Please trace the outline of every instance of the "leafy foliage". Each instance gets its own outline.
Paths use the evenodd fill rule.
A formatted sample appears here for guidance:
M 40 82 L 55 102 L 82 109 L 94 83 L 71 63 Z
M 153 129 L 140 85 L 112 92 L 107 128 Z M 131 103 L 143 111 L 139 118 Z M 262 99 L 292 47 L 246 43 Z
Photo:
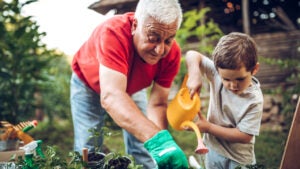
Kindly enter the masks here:
M 47 75 L 48 79 L 45 83 L 45 87 L 41 89 L 41 99 L 38 106 L 42 109 L 43 113 L 47 114 L 51 126 L 56 124 L 51 122 L 53 122 L 56 116 L 57 116 L 63 119 L 67 119 L 71 120 L 70 101 L 70 92 L 69 85 L 70 87 L 71 68 L 64 55 L 57 53 L 58 56 L 52 57 L 48 64 L 45 68 L 47 71 Z
M 95 162 L 95 159 L 97 159 L 99 163 L 96 164 L 102 167 L 99 168 L 107 169 L 120 168 L 137 169 L 141 169 L 142 167 L 141 165 L 137 165 L 134 160 L 132 156 L 128 155 L 122 155 L 122 153 L 116 152 L 111 152 L 107 154 L 100 152 L 100 147 L 96 148 L 97 153 L 101 154 L 103 156 L 100 158 L 90 157 L 90 152 L 88 159 L 89 159 L 88 163 L 87 163 L 83 161 L 82 155 L 76 151 L 70 151 L 66 154 L 66 150 L 62 149 L 55 145 L 53 146 L 46 146 L 41 149 L 47 148 L 45 150 L 45 159 L 37 155 L 33 155 L 33 166 L 29 166 L 24 157 L 19 156 L 17 161 L 14 161 L 15 157 L 12 157 L 12 161 L 18 166 L 20 166 L 24 169 L 28 168 L 29 169 L 36 169 L 34 168 L 43 169 L 56 168 L 73 169 L 90 168 L 96 163 L 89 163 L 90 162 Z M 96 139 L 101 136 L 108 137 L 114 135 L 109 129 L 104 127 L 99 133 L 94 127 L 88 131 L 92 133 L 91 139 Z M 91 153 L 94 155 L 95 153 Z
M 252 165 L 248 165 L 244 166 L 243 167 L 243 168 L 252 169 L 265 169 L 264 165 L 256 164 Z M 242 166 L 239 166 L 234 169 L 242 169 L 242 167 Z
M 259 137 L 256 137 L 255 150 L 256 157 L 257 161 L 258 164 L 262 164 L 264 165 L 266 169 L 272 169 L 279 168 L 284 149 L 286 142 L 285 138 L 287 138 L 287 133 L 283 132 L 265 131 L 264 131 L 260 133 Z
M 22 15 L 22 8 L 27 5 L 37 1 L 38 0 L 30 0 L 23 3 L 19 2 L 19 0 L 13 0 L 8 2 L 4 1 L 0 1 L 0 68 L 0 104 L 0 118 L 14 123 L 21 121 L 28 120 L 28 118 L 33 116 L 37 108 L 46 108 L 61 111 L 62 106 L 68 99 L 57 93 L 61 92 L 64 95 L 66 86 L 57 85 L 60 79 L 56 79 L 55 77 L 57 69 L 62 67 L 62 65 L 54 65 L 54 62 L 67 65 L 58 61 L 58 60 L 63 61 L 62 57 L 63 55 L 53 50 L 47 49 L 46 45 L 41 42 L 41 39 L 47 34 L 43 32 L 39 32 L 39 26 L 36 22 L 32 20 L 31 16 L 26 17 Z M 43 95 L 42 97 L 45 97 L 45 93 L 53 98 L 44 103 L 46 104 L 41 103 L 37 97 Z M 65 72 L 71 74 L 69 69 L 64 72 L 59 72 L 65 75 Z M 52 106 L 54 105 L 59 105 L 54 108 Z M 61 87 L 65 87 L 62 91 Z
M 295 110 L 297 102 L 297 100 L 300 96 L 299 94 L 300 92 L 300 85 L 299 81 L 300 77 L 300 63 L 299 54 L 291 58 L 285 59 L 262 58 L 260 58 L 262 61 L 268 64 L 278 66 L 283 69 L 289 69 L 291 73 L 290 74 L 287 78 L 286 83 L 287 84 L 284 88 L 280 86 L 275 89 L 270 90 L 264 92 L 274 94 L 279 94 L 283 96 L 283 103 L 282 101 L 283 108 L 282 113 L 284 114 L 285 118 L 286 126 L 284 127 L 288 130 L 289 130 L 292 120 L 294 114 L 293 113 Z
M 206 15 L 210 10 L 211 9 L 207 7 L 200 10 L 193 10 L 185 12 L 183 16 L 183 22 L 180 29 L 177 32 L 176 37 L 176 41 L 179 43 L 183 50 L 186 50 L 188 47 L 187 42 L 195 42 L 200 45 L 197 45 L 198 49 L 194 49 L 200 52 L 209 56 L 212 52 L 214 48 L 214 46 L 221 36 L 223 36 L 223 33 L 219 27 L 212 19 L 208 20 L 207 21 Z M 179 73 L 176 77 L 175 79 L 175 83 L 180 83 L 183 79 L 184 75 L 186 74 L 186 70 L 185 59 L 183 56 L 181 60 L 181 65 Z
M 102 151 L 102 146 L 100 146 L 97 144 L 97 140 L 102 137 L 105 136 L 110 137 L 112 134 L 107 127 L 102 127 L 100 131 L 99 132 L 97 128 L 91 128 L 87 131 L 90 132 L 92 135 L 88 138 L 91 140 L 92 140 L 95 147 L 95 152 L 99 152 Z
M 129 155 L 126 156 L 119 152 L 111 152 L 107 154 L 106 154 L 104 158 L 103 168 L 105 169 L 116 168 L 123 168 L 138 169 L 143 167 L 140 165 L 135 164 L 133 157 Z M 100 131 L 100 132 L 96 129 L 98 128 L 92 128 L 88 130 L 92 135 L 91 136 L 89 139 L 92 139 L 94 143 L 95 148 L 95 152 L 101 153 L 101 146 L 98 146 L 97 141 L 100 137 L 104 137 L 109 138 L 114 135 L 107 127 L 102 127 Z
M 212 19 L 208 20 L 207 21 L 206 15 L 210 10 L 211 9 L 207 7 L 200 10 L 193 10 L 185 12 L 183 16 L 183 22 L 181 27 L 178 31 L 176 35 L 176 39 L 179 43 L 181 47 L 185 46 L 187 42 L 194 41 L 198 42 L 199 44 L 198 49 L 201 53 L 208 54 L 206 55 L 211 54 L 214 48 L 215 42 L 218 41 L 221 36 L 223 36 L 223 32 L 222 31 L 219 27 L 217 23 L 215 23 Z
M 25 161 L 23 157 L 19 156 L 17 161 L 15 162 L 17 166 L 21 166 L 22 168 L 23 169 L 44 169 L 55 168 L 74 169 L 82 169 L 83 166 L 87 166 L 85 162 L 83 162 L 82 157 L 78 152 L 74 152 L 74 151 L 69 152 L 68 156 L 64 156 L 64 154 L 60 151 L 59 151 L 58 147 L 54 146 L 47 146 L 46 149 L 45 158 L 42 158 L 39 156 L 34 155 L 32 161 L 33 159 L 33 166 L 31 166 L 27 163 Z

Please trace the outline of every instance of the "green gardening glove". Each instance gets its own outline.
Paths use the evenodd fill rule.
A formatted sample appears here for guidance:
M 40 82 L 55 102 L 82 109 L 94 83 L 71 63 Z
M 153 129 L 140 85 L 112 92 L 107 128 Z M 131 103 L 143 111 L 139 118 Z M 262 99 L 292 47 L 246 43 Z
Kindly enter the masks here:
M 159 132 L 151 138 L 144 143 L 144 147 L 149 151 L 150 155 L 154 158 L 157 163 L 159 168 L 162 169 L 187 169 L 188 167 L 188 162 L 186 157 L 184 153 L 175 142 L 170 134 L 167 130 L 162 130 Z

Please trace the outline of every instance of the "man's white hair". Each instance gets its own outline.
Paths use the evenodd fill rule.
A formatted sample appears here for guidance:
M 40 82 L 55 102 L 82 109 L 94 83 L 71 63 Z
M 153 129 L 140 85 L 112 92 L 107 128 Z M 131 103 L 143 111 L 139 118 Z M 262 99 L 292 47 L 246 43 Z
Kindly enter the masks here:
M 139 0 L 138 4 L 137 5 L 135 13 L 135 17 L 138 21 L 138 24 L 144 22 L 147 17 L 151 17 L 153 18 L 160 23 L 165 24 L 170 24 L 177 20 L 177 25 L 179 30 L 182 20 L 182 10 L 178 0 Z

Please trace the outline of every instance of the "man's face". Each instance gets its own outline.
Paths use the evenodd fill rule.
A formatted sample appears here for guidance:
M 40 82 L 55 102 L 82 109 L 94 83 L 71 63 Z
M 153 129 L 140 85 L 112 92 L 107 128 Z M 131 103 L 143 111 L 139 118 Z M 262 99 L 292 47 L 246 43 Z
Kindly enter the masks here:
M 243 65 L 240 69 L 234 70 L 228 69 L 224 69 L 218 68 L 219 75 L 221 76 L 222 82 L 225 88 L 229 90 L 235 94 L 240 94 L 247 88 L 251 85 L 252 79 L 252 73 L 248 71 L 246 71 L 246 69 Z
M 152 65 L 157 63 L 157 62 L 168 54 L 174 41 L 174 39 L 177 29 L 177 21 L 168 25 L 163 24 L 159 23 L 155 20 L 152 18 L 147 18 L 144 23 L 139 23 L 139 25 L 135 19 L 132 27 L 133 41 L 135 49 L 140 57 L 147 63 Z

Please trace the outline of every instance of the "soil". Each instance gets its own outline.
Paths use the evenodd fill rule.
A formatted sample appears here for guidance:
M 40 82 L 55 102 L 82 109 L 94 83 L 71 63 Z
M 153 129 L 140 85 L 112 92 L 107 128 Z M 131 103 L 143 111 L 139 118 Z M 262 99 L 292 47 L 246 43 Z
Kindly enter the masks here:
M 111 159 L 107 162 L 105 162 L 105 156 L 107 156 L 103 153 L 94 153 L 92 152 L 88 154 L 88 168 L 93 169 L 110 169 L 114 168 L 121 169 L 127 169 L 129 164 L 131 163 L 131 160 L 128 158 L 123 156 L 119 156 L 121 157 Z
M 129 164 L 131 163 L 131 160 L 126 157 L 120 157 L 116 159 L 111 159 L 108 164 L 108 168 L 112 168 L 123 169 L 127 169 Z
M 89 153 L 88 156 L 88 161 L 98 161 L 102 160 L 105 156 L 105 154 L 101 153 L 97 153 L 91 152 L 93 153 Z

